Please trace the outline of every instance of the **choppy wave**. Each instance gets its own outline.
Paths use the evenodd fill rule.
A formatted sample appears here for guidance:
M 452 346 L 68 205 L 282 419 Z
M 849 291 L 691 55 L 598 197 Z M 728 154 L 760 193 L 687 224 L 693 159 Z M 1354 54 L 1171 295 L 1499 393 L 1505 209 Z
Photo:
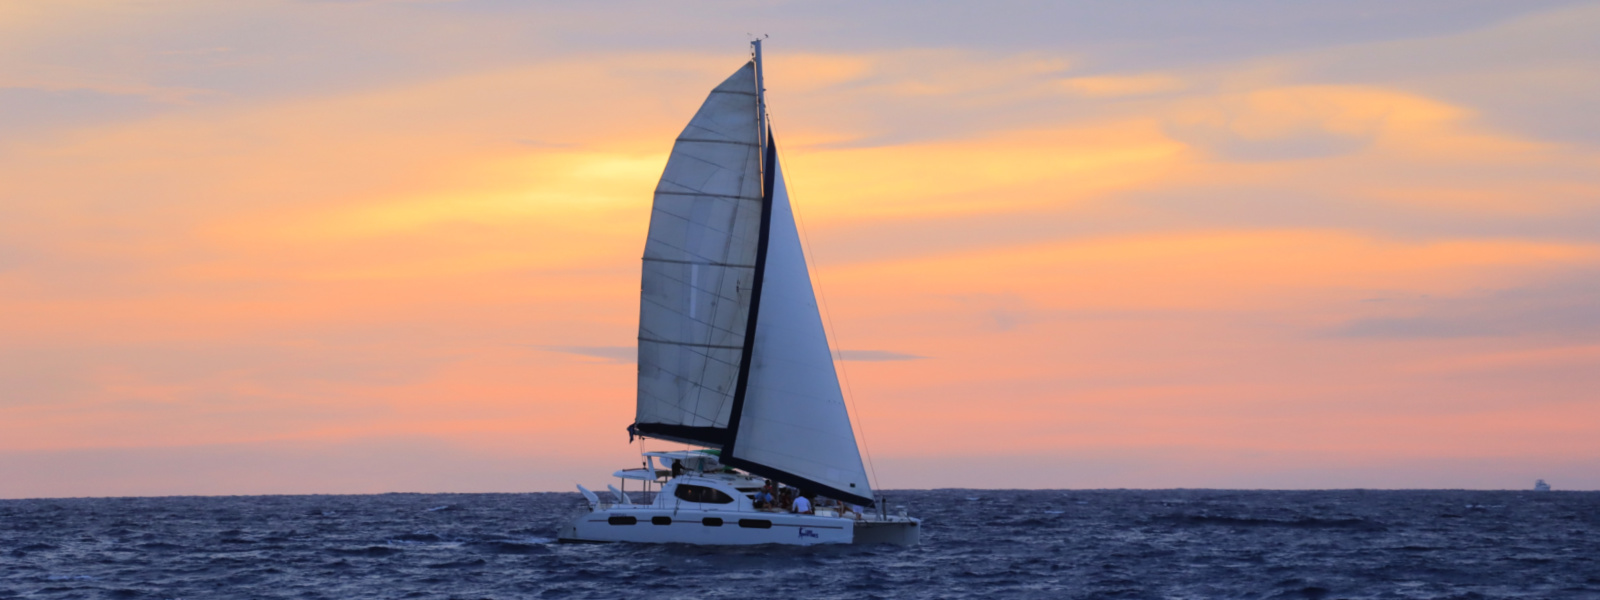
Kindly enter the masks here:
M 197 497 L 21 500 L 0 501 L 0 598 L 781 598 L 1010 598 L 1493 599 L 1600 598 L 1600 493 L 1427 491 L 1041 491 L 935 490 L 894 492 L 890 500 L 926 520 L 921 547 L 721 547 L 554 544 L 558 523 L 583 503 L 577 494 L 537 494 Z

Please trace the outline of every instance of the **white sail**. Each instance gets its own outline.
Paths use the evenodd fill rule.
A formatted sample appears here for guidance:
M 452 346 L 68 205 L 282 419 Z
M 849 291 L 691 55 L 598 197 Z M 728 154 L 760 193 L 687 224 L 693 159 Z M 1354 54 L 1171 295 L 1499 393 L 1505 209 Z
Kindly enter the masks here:
M 675 143 L 655 195 L 643 265 L 638 350 L 638 388 L 635 429 L 649 436 L 717 446 L 725 441 L 746 334 L 762 207 L 761 147 L 758 132 L 758 98 L 756 66 L 752 60 L 714 89 Z
M 872 494 L 846 409 L 780 168 L 773 160 L 774 177 L 768 238 L 748 383 L 732 447 L 724 452 L 724 462 L 742 466 L 757 465 L 756 472 L 772 475 L 793 485 L 816 489 L 818 484 L 833 490 L 814 490 L 830 496 L 870 505 Z

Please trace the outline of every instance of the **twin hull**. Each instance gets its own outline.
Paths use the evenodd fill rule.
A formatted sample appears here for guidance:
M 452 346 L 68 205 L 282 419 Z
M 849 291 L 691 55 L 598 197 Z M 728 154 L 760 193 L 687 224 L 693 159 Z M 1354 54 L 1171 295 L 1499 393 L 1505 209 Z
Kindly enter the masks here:
M 859 521 L 851 518 L 756 511 L 706 510 L 693 508 L 669 509 L 650 507 L 614 507 L 598 509 L 579 515 L 562 529 L 560 539 L 567 542 L 608 542 L 679 543 L 705 545 L 745 545 L 776 544 L 797 545 L 875 543 L 916 545 L 920 537 L 920 522 L 914 519 L 887 521 Z

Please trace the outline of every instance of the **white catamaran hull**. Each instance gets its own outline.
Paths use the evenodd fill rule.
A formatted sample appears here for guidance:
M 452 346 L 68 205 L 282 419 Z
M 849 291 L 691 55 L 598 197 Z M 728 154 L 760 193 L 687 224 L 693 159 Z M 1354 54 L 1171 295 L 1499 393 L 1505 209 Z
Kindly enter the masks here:
M 840 515 L 834 508 L 819 509 L 818 514 L 802 514 L 757 508 L 746 488 L 760 484 L 760 480 L 731 473 L 705 474 L 696 472 L 667 480 L 651 503 L 635 503 L 619 490 L 614 490 L 615 502 L 605 502 L 581 487 L 591 505 L 561 528 L 558 538 L 564 542 L 605 542 L 676 543 L 710 545 L 749 545 L 885 544 L 916 545 L 920 540 L 920 521 L 909 517 L 872 513 Z
M 580 515 L 561 530 L 560 542 L 603 542 L 680 543 L 706 545 L 750 545 L 773 544 L 796 545 L 838 544 L 882 544 L 917 545 L 920 537 L 920 522 L 909 518 L 896 521 L 860 521 L 848 518 L 780 513 L 701 510 L 663 510 L 651 508 L 614 507 L 607 509 L 597 509 Z

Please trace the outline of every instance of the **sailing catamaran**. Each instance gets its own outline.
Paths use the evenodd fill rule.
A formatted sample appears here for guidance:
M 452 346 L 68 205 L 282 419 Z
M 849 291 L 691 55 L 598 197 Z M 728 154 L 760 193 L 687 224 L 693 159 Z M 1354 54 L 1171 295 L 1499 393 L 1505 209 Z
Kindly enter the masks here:
M 639 331 L 637 411 L 628 435 L 691 444 L 705 449 L 643 453 L 643 467 L 615 472 L 623 485 L 606 500 L 579 485 L 590 505 L 560 531 L 562 541 L 615 541 L 742 545 L 751 544 L 918 543 L 921 520 L 890 512 L 873 494 L 852 429 L 810 279 L 767 118 L 760 40 L 752 42 L 752 59 L 714 89 L 676 141 L 656 191 L 643 259 Z M 793 513 L 756 500 L 768 479 L 816 499 L 812 513 Z M 642 482 L 640 491 L 654 498 L 636 503 L 625 491 L 629 480 Z

